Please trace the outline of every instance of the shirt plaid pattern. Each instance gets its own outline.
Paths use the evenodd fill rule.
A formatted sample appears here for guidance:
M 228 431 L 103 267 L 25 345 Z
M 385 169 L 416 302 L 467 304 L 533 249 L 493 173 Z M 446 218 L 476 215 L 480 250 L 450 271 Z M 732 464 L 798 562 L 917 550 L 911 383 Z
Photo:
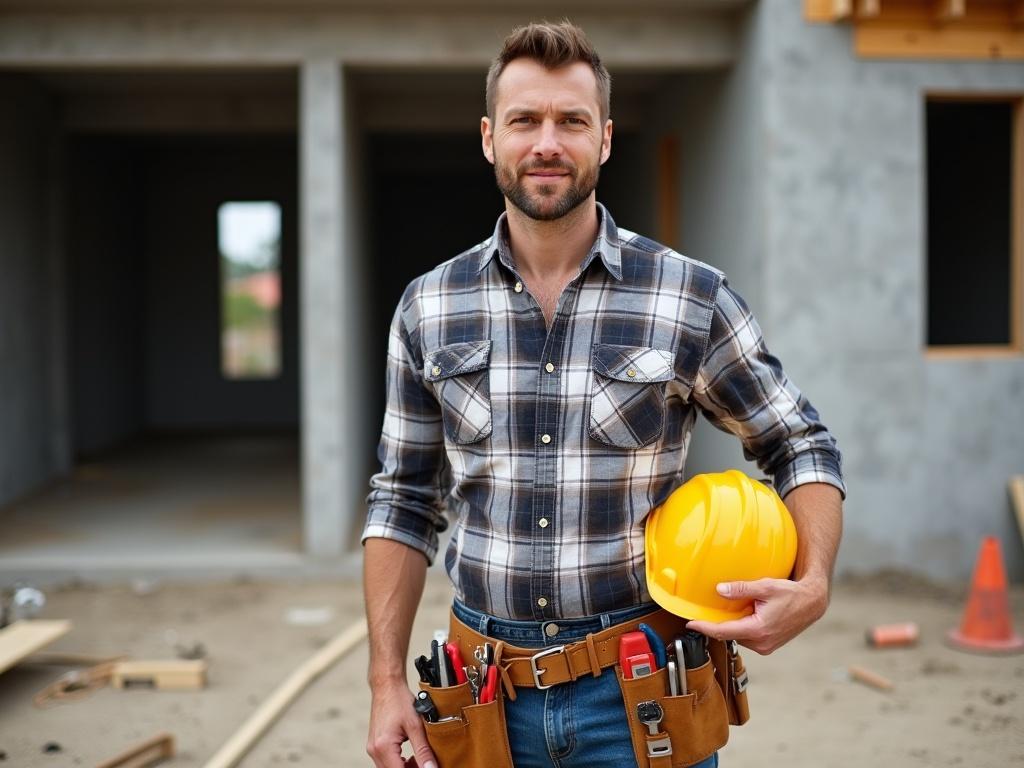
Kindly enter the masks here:
M 447 509 L 455 525 L 444 561 L 459 600 L 475 609 L 510 619 L 543 620 L 591 615 L 650 601 L 644 573 L 644 517 L 681 484 L 690 434 L 698 413 L 742 439 L 745 455 L 771 476 L 781 496 L 804 482 L 829 482 L 845 494 L 837 446 L 813 407 L 786 376 L 779 361 L 767 351 L 754 316 L 719 271 L 617 226 L 599 205 L 600 233 L 579 271 L 563 292 L 549 330 L 540 308 L 524 288 L 507 243 L 504 213 L 490 238 L 410 283 L 396 311 L 389 338 L 386 411 L 378 453 L 383 469 L 372 478 L 363 538 L 384 537 L 412 546 L 434 561 Z

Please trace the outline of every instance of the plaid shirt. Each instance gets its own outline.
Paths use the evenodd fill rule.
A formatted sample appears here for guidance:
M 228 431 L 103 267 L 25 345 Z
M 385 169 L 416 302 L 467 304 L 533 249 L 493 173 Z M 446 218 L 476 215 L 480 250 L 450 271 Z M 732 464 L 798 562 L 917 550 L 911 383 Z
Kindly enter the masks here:
M 469 606 L 506 619 L 537 620 L 593 615 L 650 600 L 644 574 L 644 517 L 681 484 L 690 435 L 698 412 L 741 439 L 746 456 L 772 477 L 781 496 L 803 483 L 825 482 L 844 490 L 837 447 L 812 406 L 786 377 L 778 360 L 769 354 L 751 312 L 718 271 L 617 226 L 600 206 L 600 233 L 575 278 L 565 287 L 549 329 L 538 304 L 525 289 L 508 246 L 504 213 L 489 239 L 411 282 L 403 296 L 390 329 L 386 412 L 378 454 L 383 468 L 372 479 L 363 539 L 381 537 L 402 542 L 435 559 L 446 506 L 456 524 L 444 560 L 458 598 Z

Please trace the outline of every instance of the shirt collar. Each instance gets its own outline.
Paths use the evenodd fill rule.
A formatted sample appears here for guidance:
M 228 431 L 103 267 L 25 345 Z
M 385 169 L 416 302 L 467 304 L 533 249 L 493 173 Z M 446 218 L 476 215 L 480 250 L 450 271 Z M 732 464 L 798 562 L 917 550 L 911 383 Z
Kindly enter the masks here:
M 580 265 L 580 273 L 584 272 L 596 257 L 600 258 L 606 269 L 616 280 L 622 281 L 621 255 L 617 228 L 606 208 L 598 201 L 597 208 L 599 223 L 598 235 L 588 254 Z M 503 212 L 498 218 L 492 235 L 484 244 L 479 257 L 478 272 L 484 269 L 496 254 L 499 259 L 510 271 L 514 271 L 514 262 L 508 242 L 507 233 L 507 213 Z

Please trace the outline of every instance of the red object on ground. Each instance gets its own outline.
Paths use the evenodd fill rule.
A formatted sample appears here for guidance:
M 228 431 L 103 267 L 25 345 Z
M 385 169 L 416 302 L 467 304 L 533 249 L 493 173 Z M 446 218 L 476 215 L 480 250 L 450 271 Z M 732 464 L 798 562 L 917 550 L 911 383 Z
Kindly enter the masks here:
M 1014 632 L 1012 627 L 1007 590 L 1007 581 L 998 539 L 991 536 L 983 538 L 973 577 L 971 592 L 959 627 L 949 631 L 948 640 L 958 648 L 975 651 L 1012 653 L 1024 650 L 1024 638 Z

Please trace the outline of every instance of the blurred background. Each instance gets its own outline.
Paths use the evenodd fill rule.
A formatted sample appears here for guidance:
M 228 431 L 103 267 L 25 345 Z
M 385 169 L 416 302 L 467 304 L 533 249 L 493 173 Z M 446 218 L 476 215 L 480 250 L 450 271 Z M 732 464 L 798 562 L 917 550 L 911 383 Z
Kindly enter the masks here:
M 839 572 L 852 588 L 918 599 L 944 595 L 956 615 L 984 535 L 998 538 L 1010 582 L 1024 582 L 1024 548 L 1007 487 L 1024 469 L 1024 5 L 1018 0 L 570 0 L 561 3 L 379 0 L 0 0 L 0 589 L 29 583 L 52 589 L 66 616 L 122 595 L 128 604 L 108 609 L 126 623 L 155 583 L 273 579 L 283 602 L 310 581 L 349 585 L 334 621 L 358 615 L 359 532 L 382 419 L 387 330 L 396 302 L 409 280 L 487 237 L 503 204 L 478 143 L 486 68 L 510 29 L 532 19 L 569 17 L 586 30 L 612 73 L 613 150 L 597 192 L 618 223 L 722 269 L 755 311 L 771 348 L 838 438 L 849 490 Z M 686 473 L 740 468 L 758 477 L 734 439 L 699 423 Z M 990 672 L 1022 688 L 1020 665 Z M 435 574 L 439 622 L 444 622 L 443 574 Z

